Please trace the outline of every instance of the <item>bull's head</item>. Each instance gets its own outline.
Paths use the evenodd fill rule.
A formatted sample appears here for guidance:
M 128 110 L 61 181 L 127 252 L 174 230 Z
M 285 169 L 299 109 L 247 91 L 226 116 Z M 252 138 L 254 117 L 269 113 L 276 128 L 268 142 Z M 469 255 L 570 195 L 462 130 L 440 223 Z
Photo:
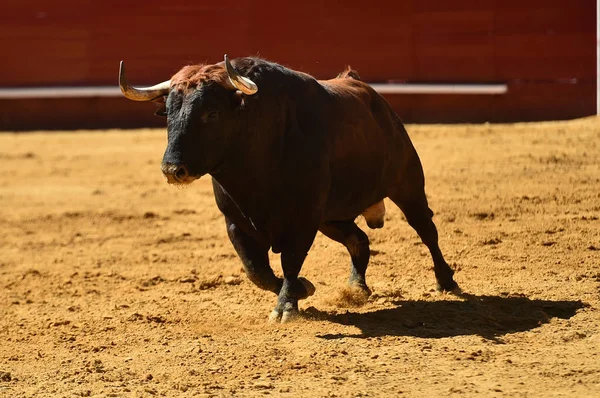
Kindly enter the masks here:
M 168 143 L 162 162 L 161 168 L 169 183 L 180 184 L 189 183 L 205 174 L 217 171 L 232 140 L 232 135 L 240 129 L 239 111 L 243 108 L 244 95 L 254 95 L 259 89 L 252 80 L 238 74 L 226 56 L 224 63 L 199 67 L 186 67 L 176 74 L 172 79 L 147 88 L 134 88 L 127 83 L 124 66 L 122 60 L 120 66 L 119 85 L 126 98 L 136 101 L 151 101 L 163 104 L 157 114 L 167 117 L 168 135 Z

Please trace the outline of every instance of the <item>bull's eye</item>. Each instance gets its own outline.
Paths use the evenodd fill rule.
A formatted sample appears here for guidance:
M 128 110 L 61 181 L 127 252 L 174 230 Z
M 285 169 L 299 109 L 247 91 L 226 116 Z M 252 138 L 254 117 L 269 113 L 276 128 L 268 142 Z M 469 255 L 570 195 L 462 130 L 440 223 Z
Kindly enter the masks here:
M 218 118 L 218 112 L 216 111 L 209 111 L 206 116 L 207 119 L 210 120 L 214 120 Z

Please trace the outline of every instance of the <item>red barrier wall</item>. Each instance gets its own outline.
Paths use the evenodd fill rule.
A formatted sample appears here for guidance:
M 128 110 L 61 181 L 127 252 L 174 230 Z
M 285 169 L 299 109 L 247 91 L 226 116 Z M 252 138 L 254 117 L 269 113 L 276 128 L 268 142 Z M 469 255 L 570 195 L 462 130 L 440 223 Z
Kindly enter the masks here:
M 0 16 L 0 29 L 5 56 L 0 64 L 0 87 L 116 85 L 119 59 L 127 60 L 129 79 L 135 84 L 149 84 L 167 79 L 185 63 L 219 62 L 225 52 L 232 56 L 259 55 L 321 78 L 333 77 L 349 63 L 369 82 L 393 81 L 429 83 L 507 83 L 510 91 L 504 95 L 391 95 L 387 97 L 401 117 L 408 122 L 465 122 L 564 119 L 595 114 L 596 71 L 595 0 L 481 0 L 457 0 L 450 2 L 415 0 L 373 3 L 351 0 L 340 2 L 309 0 L 296 4 L 267 0 L 225 0 L 214 2 L 173 0 L 169 1 L 63 0 L 53 2 L 4 0 Z M 152 117 L 152 105 L 135 105 L 123 99 L 30 100 L 1 100 L 0 129 L 103 127 L 161 125 L 164 121 Z

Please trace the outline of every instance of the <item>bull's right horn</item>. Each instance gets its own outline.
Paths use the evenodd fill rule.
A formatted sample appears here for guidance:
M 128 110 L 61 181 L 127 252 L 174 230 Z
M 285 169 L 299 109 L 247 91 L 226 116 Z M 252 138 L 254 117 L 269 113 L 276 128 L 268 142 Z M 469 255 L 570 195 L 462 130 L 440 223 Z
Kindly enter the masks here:
M 125 76 L 125 71 L 124 62 L 120 61 L 119 84 L 121 91 L 124 95 L 127 98 L 134 101 L 151 101 L 168 94 L 170 86 L 170 80 L 158 84 L 150 87 L 142 88 L 136 88 L 129 85 Z

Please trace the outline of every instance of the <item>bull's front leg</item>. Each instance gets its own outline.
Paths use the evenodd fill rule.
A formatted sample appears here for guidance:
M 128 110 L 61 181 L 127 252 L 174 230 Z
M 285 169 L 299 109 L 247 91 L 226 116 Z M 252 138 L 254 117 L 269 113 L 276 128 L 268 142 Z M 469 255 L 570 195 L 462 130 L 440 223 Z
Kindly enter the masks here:
M 280 293 L 283 283 L 283 279 L 276 276 L 270 266 L 268 254 L 269 249 L 268 245 L 262 244 L 244 232 L 236 225 L 231 220 L 226 217 L 227 233 L 235 249 L 243 264 L 245 272 L 248 277 L 255 285 L 264 290 L 270 291 L 278 295 Z
M 293 244 L 283 249 L 281 255 L 281 260 L 284 277 L 283 284 L 279 293 L 277 304 L 271 313 L 269 319 L 272 322 L 279 322 L 284 323 L 294 319 L 299 315 L 298 301 L 306 298 L 314 294 L 315 288 L 311 282 L 304 278 L 298 276 L 309 249 L 315 237 L 317 231 L 316 228 L 308 234 L 298 234 Z
M 305 244 L 303 249 L 295 250 L 291 248 L 283 251 L 281 257 L 284 279 L 277 277 L 270 266 L 268 254 L 269 247 L 257 241 L 245 233 L 226 217 L 227 232 L 231 241 L 243 264 L 245 272 L 250 281 L 260 288 L 274 293 L 278 295 L 277 305 L 268 318 L 273 322 L 281 321 L 283 323 L 292 320 L 299 314 L 298 305 L 298 300 L 308 297 L 316 292 L 313 284 L 304 278 L 298 277 L 298 275 L 316 232 L 314 234 L 307 247 Z

